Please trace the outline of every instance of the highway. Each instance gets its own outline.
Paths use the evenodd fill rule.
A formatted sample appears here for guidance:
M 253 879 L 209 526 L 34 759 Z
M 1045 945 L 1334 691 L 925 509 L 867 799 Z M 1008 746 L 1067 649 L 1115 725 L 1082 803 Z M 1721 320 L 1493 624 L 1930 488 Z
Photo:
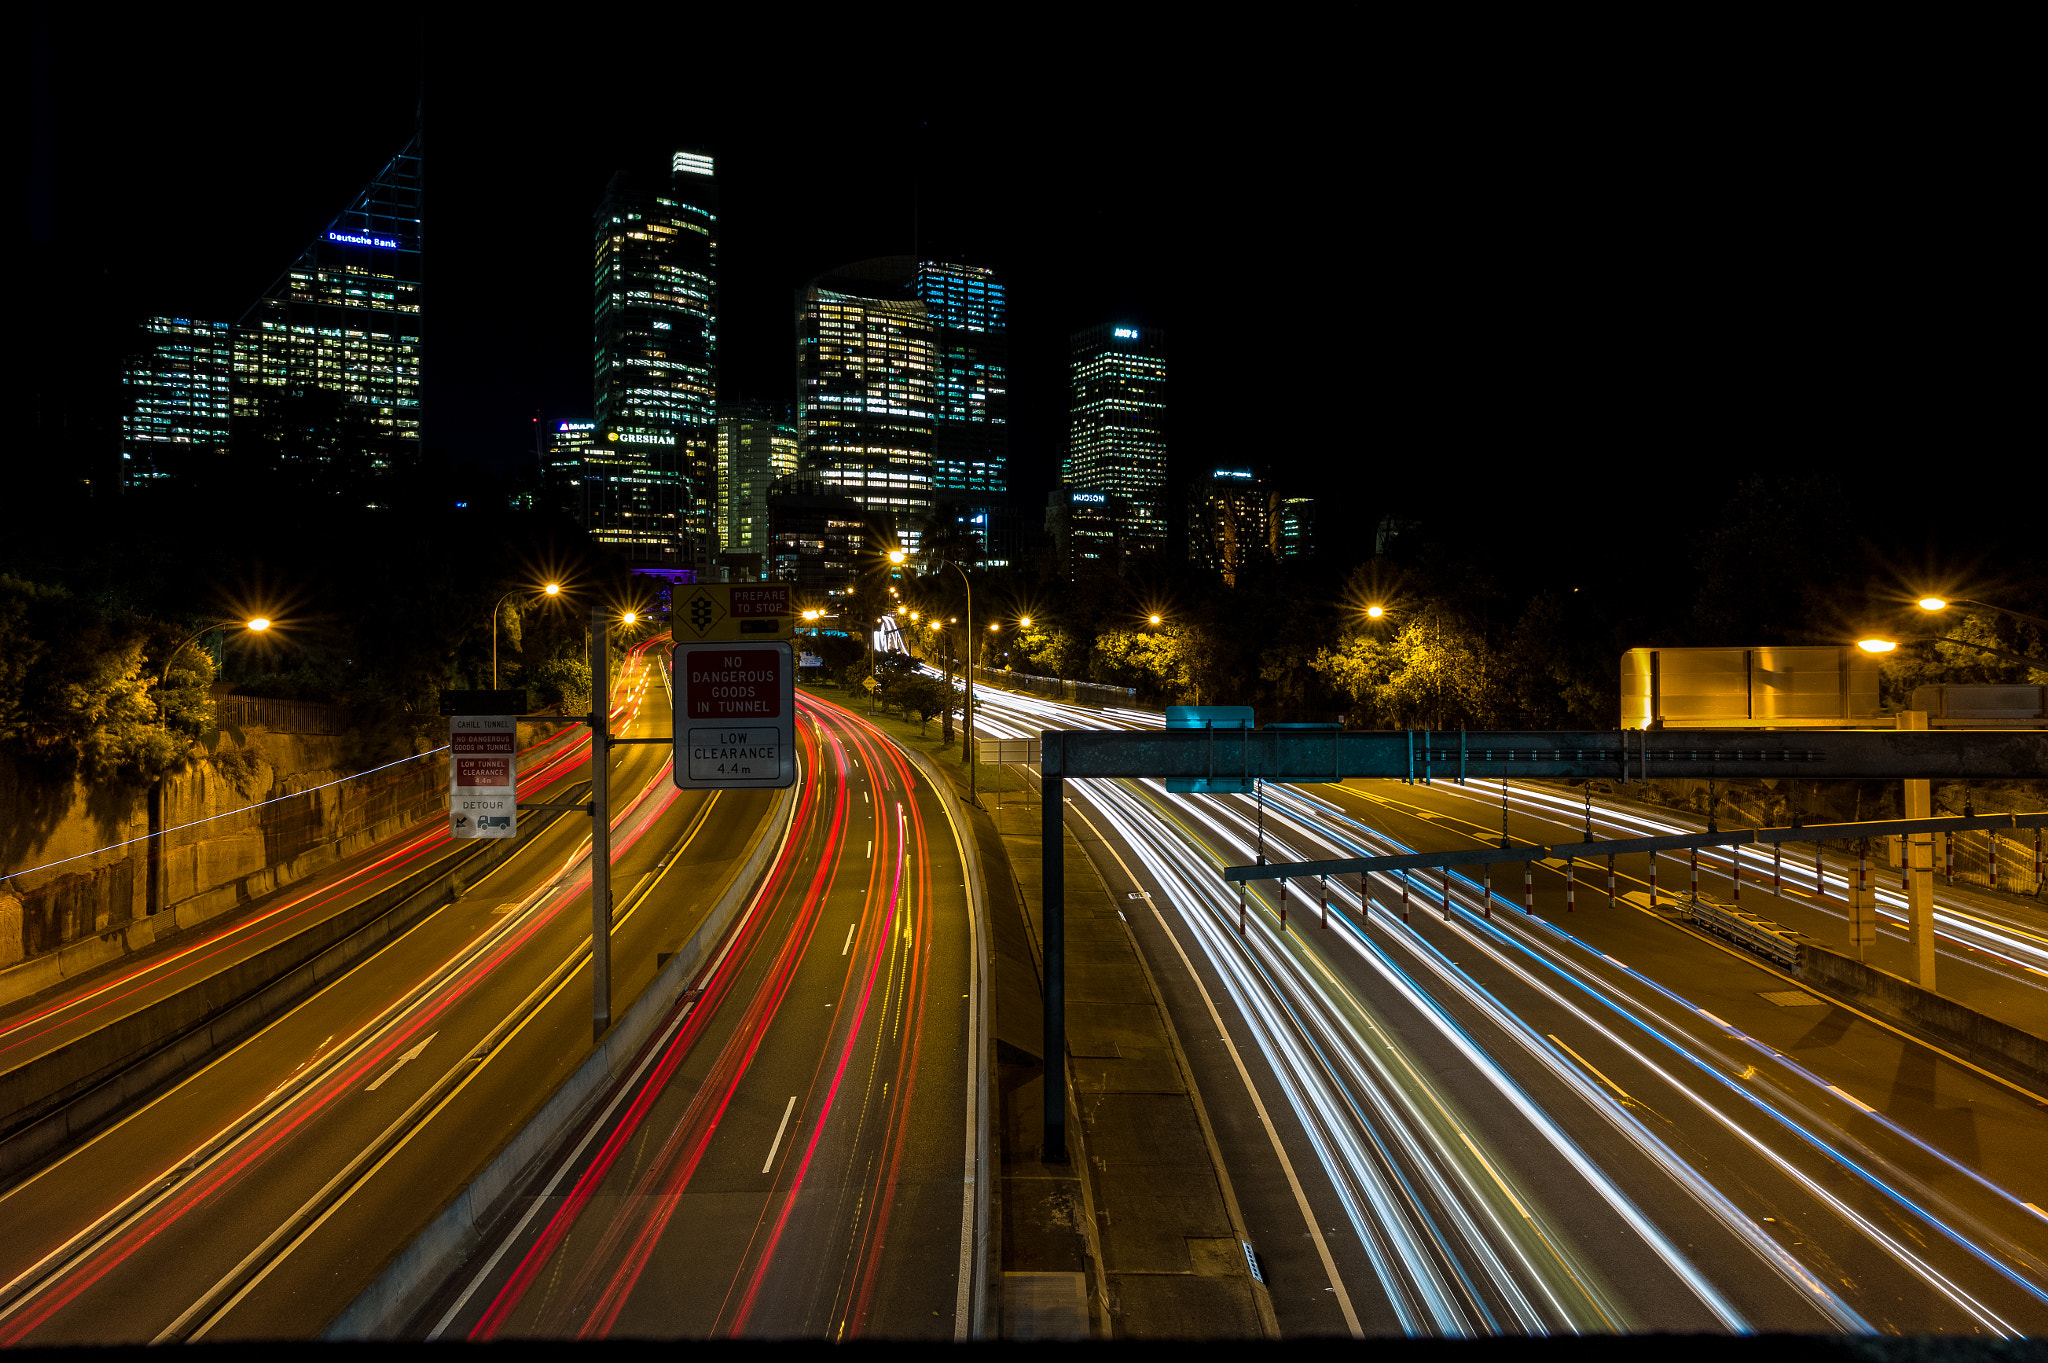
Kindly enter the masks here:
M 0 1343 L 13 1345 L 315 1337 L 590 1054 L 588 823 L 574 812 L 523 835 L 517 853 L 381 951 L 251 1037 L 101 1131 L 0 1190 L 0 1213 L 11 1232 L 0 1249 Z M 615 1007 L 626 1007 L 714 902 L 772 805 L 768 793 L 681 794 L 672 783 L 666 744 L 620 748 L 612 766 Z M 177 969 L 200 969 L 200 948 L 246 949 L 236 935 L 269 929 L 239 921 L 138 974 L 29 1020 L 44 1042 L 120 989 L 169 987 Z M 628 651 L 613 698 L 615 724 L 632 737 L 669 733 L 669 695 L 648 642 Z M 354 892 L 435 848 L 432 832 L 339 871 L 320 892 Z M 587 765 L 566 754 L 522 786 L 522 796 L 567 801 L 588 787 Z
M 802 694 L 800 805 L 760 893 L 627 1080 L 559 1153 L 409 1332 L 432 1339 L 683 1337 L 968 1339 L 977 1156 L 973 1108 L 984 1063 L 974 1028 L 980 1002 L 972 959 L 987 948 L 970 910 L 960 837 L 938 793 L 899 748 L 849 710 Z
M 1367 908 L 1354 875 L 1305 885 L 1256 882 L 1242 903 L 1217 874 L 1224 864 L 1459 848 L 1499 839 L 1498 786 L 1266 786 L 1263 797 L 1168 796 L 1154 781 L 1069 781 L 1070 823 L 1118 896 L 1138 896 L 1128 917 L 1187 1045 L 1286 1333 L 1525 1334 L 1659 1330 L 2036 1333 L 2048 1327 L 2048 1188 L 2037 1158 L 2044 1118 L 2040 1100 L 1804 991 L 1756 959 L 1581 884 L 1571 913 L 1551 872 L 1525 914 L 1520 868 L 1498 868 L 1492 899 L 1462 876 L 1373 877 Z M 1013 738 L 1051 727 L 1139 727 L 1158 716 L 1084 710 L 978 687 L 982 733 Z M 1554 795 L 1509 791 L 1511 837 L 1548 844 L 1583 835 Z M 1594 809 L 1596 834 L 1651 832 L 1640 812 Z

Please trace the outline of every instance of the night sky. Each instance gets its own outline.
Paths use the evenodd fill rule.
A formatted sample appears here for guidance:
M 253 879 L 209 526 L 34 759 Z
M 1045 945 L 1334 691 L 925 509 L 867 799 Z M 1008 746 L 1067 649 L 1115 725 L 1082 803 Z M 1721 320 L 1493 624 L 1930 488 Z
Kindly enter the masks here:
M 1068 331 L 1110 319 L 1169 327 L 1172 338 L 1171 444 L 1178 477 L 1207 462 L 1265 461 L 1281 487 L 1324 496 L 1323 533 L 1357 541 L 1384 510 L 1469 517 L 1476 530 L 1554 549 L 1545 522 L 1682 524 L 1707 514 L 1735 477 L 1798 467 L 1842 476 L 1873 518 L 1909 535 L 1929 518 L 1964 534 L 1971 518 L 1946 500 L 1890 493 L 1915 468 L 2039 459 L 2008 419 L 2020 362 L 2004 336 L 2022 219 L 1988 110 L 1888 88 L 1822 90 L 1789 70 L 1740 83 L 1658 69 L 1507 79 L 1503 63 L 1395 42 L 1356 61 L 1326 34 L 1277 34 L 1168 61 L 1144 34 L 1128 34 L 1037 64 L 1032 28 L 910 39 L 807 31 L 793 10 L 776 27 L 714 34 L 617 12 L 601 45 L 559 16 L 544 30 L 509 16 L 417 30 L 358 10 L 252 11 L 244 21 L 44 9 L 46 81 L 28 86 L 49 174 L 30 173 L 30 227 L 64 248 L 106 250 L 135 309 L 235 318 L 410 134 L 422 69 L 426 85 L 428 437 L 458 459 L 505 469 L 532 455 L 531 421 L 589 414 L 590 214 L 615 169 L 661 170 L 679 145 L 716 155 L 722 196 L 722 395 L 785 403 L 791 394 L 791 292 L 829 266 L 911 249 L 996 266 L 1012 286 L 1012 459 L 1020 501 L 1043 503 L 1065 436 L 1063 353 Z

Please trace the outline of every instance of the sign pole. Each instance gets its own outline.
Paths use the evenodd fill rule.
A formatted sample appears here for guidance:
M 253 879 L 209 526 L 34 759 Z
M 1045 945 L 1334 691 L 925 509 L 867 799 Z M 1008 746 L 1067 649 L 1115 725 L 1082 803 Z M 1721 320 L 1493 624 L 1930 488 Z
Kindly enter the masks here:
M 608 622 L 599 608 L 592 608 L 590 625 L 591 687 L 591 810 L 593 818 L 591 864 L 593 1042 L 601 1040 L 611 1023 L 610 953 L 611 899 L 608 799 L 609 745 Z

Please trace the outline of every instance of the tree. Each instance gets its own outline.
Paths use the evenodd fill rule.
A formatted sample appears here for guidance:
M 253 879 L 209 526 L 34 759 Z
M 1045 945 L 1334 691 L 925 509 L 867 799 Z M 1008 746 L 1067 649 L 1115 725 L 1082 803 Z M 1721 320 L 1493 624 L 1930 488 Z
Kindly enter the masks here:
M 957 702 L 956 694 L 950 685 L 936 678 L 921 674 L 896 680 L 889 688 L 888 700 L 902 707 L 907 719 L 913 711 L 917 713 L 921 737 L 930 719 L 948 717 Z

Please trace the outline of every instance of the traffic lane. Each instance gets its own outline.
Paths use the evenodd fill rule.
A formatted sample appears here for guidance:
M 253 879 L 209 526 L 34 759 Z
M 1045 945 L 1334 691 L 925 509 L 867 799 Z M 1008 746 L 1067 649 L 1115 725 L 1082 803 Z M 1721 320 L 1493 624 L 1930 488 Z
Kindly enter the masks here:
M 1297 896 L 1288 925 L 1297 942 L 1319 956 L 1374 1013 L 1414 1066 L 1430 1077 L 1454 1109 L 1454 1121 L 1489 1148 L 1491 1159 L 1517 1171 L 1517 1197 L 1540 1199 L 1542 1223 L 1566 1230 L 1572 1251 L 1605 1280 L 1597 1293 L 1623 1298 L 1636 1328 L 1717 1330 L 1721 1325 L 1693 1291 L 1646 1252 L 1647 1247 L 1512 1104 L 1435 1023 L 1347 952 L 1328 950 L 1324 931 Z M 1269 1244 L 1277 1249 L 1266 1275 L 1278 1310 L 1284 1297 L 1299 1318 L 1280 1320 L 1285 1334 L 1329 1333 L 1307 1288 L 1328 1283 L 1265 1133 L 1219 1040 L 1205 1047 L 1202 1081 L 1205 1100 L 1216 1094 L 1211 1118 L 1234 1133 L 1225 1153 L 1235 1179 L 1243 1166 L 1258 1197 L 1239 1196 L 1263 1261 Z M 1251 1027 L 1212 961 L 1193 949 L 1189 954 L 1230 1029 L 1321 1227 L 1367 1332 L 1400 1331 L 1392 1303 L 1354 1234 L 1320 1157 Z M 1271 932 L 1277 925 L 1269 904 L 1253 911 L 1250 932 Z M 1502 1047 L 1491 1026 L 1470 1034 L 1498 1062 Z M 1169 887 L 1147 883 L 1155 901 L 1181 910 Z M 1800 1329 L 1824 1324 L 1810 1312 L 1781 1312 Z M 1718 1229 L 1708 1219 L 1695 1216 L 1699 1240 Z M 1148 945 L 1148 957 L 1176 954 L 1168 942 L 1163 953 Z M 1112 831 L 1128 860 L 1129 846 Z M 1191 1001 L 1176 1000 L 1196 1017 Z
M 452 865 L 477 846 L 447 838 L 444 819 L 407 829 L 240 910 L 227 921 L 168 936 L 89 973 L 0 1009 L 0 1067 L 15 1068 L 156 1002 L 358 904 L 403 876 Z M 550 765 L 546 794 L 529 797 L 555 799 L 585 777 L 581 762 Z
M 1110 855 L 1091 859 L 1122 904 L 1123 915 L 1158 987 L 1161 1001 L 1179 1037 L 1263 1272 L 1283 1337 L 1339 1337 L 1349 1330 L 1293 1189 L 1226 1043 L 1216 1029 L 1201 991 L 1213 1001 L 1276 1130 L 1366 1335 L 1402 1334 L 1400 1321 L 1379 1286 L 1366 1253 L 1350 1233 L 1344 1209 L 1296 1112 L 1283 1097 L 1262 1049 L 1254 1041 L 1228 989 L 1195 942 L 1183 940 L 1160 922 L 1154 906 L 1176 912 L 1170 891 L 1147 874 L 1143 861 L 1091 798 L 1088 782 L 1072 781 L 1067 787 L 1086 821 L 1069 820 L 1084 849 L 1112 848 L 1123 864 Z M 1181 948 L 1196 967 L 1193 975 L 1182 961 Z
M 391 1053 L 327 1079 L 262 1126 L 200 1181 L 143 1241 L 114 1243 L 49 1293 L 47 1302 L 63 1305 L 28 1338 L 86 1342 L 151 1338 L 179 1317 L 346 1165 L 498 1022 L 588 931 L 558 904 L 541 919 L 504 927 L 512 935 L 492 953 L 505 956 L 494 967 L 486 960 L 461 972 L 467 991 L 444 987 L 378 1048 Z M 156 1107 L 157 1121 L 127 1123 L 121 1130 L 154 1137 L 155 1151 L 191 1149 L 276 1088 L 282 1079 L 381 1013 L 425 974 L 404 948 L 444 961 L 473 942 L 497 899 L 518 890 L 537 891 L 553 868 L 542 864 L 530 878 L 493 874 L 467 913 L 438 913 L 412 935 L 303 1005 L 203 1076 L 177 1093 L 185 1101 Z M 322 1323 L 300 1320 L 296 1329 L 316 1329 Z M 401 1063 L 401 1056 L 419 1049 L 414 1063 Z M 90 1172 L 81 1161 L 72 1174 Z
M 526 1124 L 590 1054 L 590 977 L 587 961 L 563 979 L 550 999 L 375 1175 L 207 1336 L 222 1339 L 283 1338 L 318 1330 L 335 1317 L 405 1248 Z M 657 957 L 693 932 L 712 908 L 747 843 L 773 804 L 766 792 L 722 792 L 691 846 L 662 869 L 639 905 L 625 903 L 613 939 L 614 1016 L 631 1007 L 658 973 Z M 524 977 L 494 982 L 485 1019 L 501 1017 L 525 997 Z M 617 875 L 620 893 L 661 848 L 650 839 L 635 847 L 647 856 L 621 858 Z M 567 917 L 580 918 L 588 935 L 588 893 L 573 903 Z M 703 859 L 690 853 L 698 843 L 706 849 Z
M 876 1132 L 900 1083 L 888 1066 L 891 1037 L 898 1065 L 907 1057 L 901 972 L 880 969 L 902 942 L 886 891 L 893 880 L 890 820 L 870 853 L 868 809 L 893 809 L 899 775 L 886 752 L 845 753 L 848 794 L 839 847 L 824 861 L 825 805 L 801 828 L 791 863 L 799 873 L 779 875 L 745 956 L 710 986 L 707 1021 L 591 1206 L 554 1252 L 545 1281 L 498 1318 L 490 1305 L 546 1229 L 539 1217 L 450 1324 L 446 1333 L 553 1334 L 585 1329 L 593 1318 L 614 1333 L 837 1335 L 833 1304 L 880 1304 L 889 1334 L 950 1334 L 959 1250 L 965 1099 L 964 1039 L 941 1036 L 940 993 L 964 994 L 967 959 L 964 895 L 955 932 L 923 933 L 936 977 L 911 1072 L 919 1090 L 896 1141 L 895 1173 L 867 1166 L 879 1160 Z M 645 1204 L 621 1168 L 672 1190 L 674 1220 L 653 1230 L 645 1268 L 606 1258 L 605 1237 L 617 1231 L 617 1208 Z M 938 1049 L 952 1050 L 950 1088 L 940 1097 L 930 1067 Z M 678 1139 L 703 1152 L 686 1171 L 657 1148 Z M 829 895 L 813 900 L 818 874 L 837 870 Z M 701 1106 L 714 1100 L 724 1113 L 707 1132 Z M 572 1187 L 594 1155 L 551 1191 Z M 853 802 L 856 786 L 880 800 Z M 944 960 L 949 934 L 958 963 Z M 842 1311 L 850 1335 L 863 1327 Z M 946 852 L 958 883 L 957 851 Z M 803 1193 L 789 1198 L 802 1169 Z M 868 1013 L 854 1026 L 863 995 Z M 439 1302 L 421 1320 L 447 1311 Z
M 2030 1229 L 2028 1214 L 2009 1199 L 1992 1197 L 1953 1165 L 1934 1170 L 1927 1150 L 1891 1132 L 1869 1129 L 1857 1104 L 1789 1065 L 1774 1064 L 1773 1051 L 1728 1036 L 1720 1014 L 1742 1007 L 1766 1007 L 1742 985 L 1790 983 L 1728 951 L 1651 920 L 1637 918 L 1655 935 L 1626 956 L 1567 947 L 1516 909 L 1496 904 L 1496 924 L 1511 935 L 1525 931 L 1561 956 L 1581 958 L 1572 971 L 1582 977 L 1600 976 L 1596 990 L 1619 999 L 1648 1025 L 1630 1043 L 1646 1045 L 1664 1068 L 1663 1081 L 1639 1072 L 1639 1060 L 1611 1054 L 1597 1034 L 1588 1038 L 1588 1019 L 1565 1016 L 1492 959 L 1478 927 L 1466 919 L 1444 929 L 1433 912 L 1416 920 L 1426 937 L 1442 931 L 1444 951 L 1538 1030 L 1553 1026 L 1586 1042 L 1583 1054 L 1637 1097 L 1655 1093 L 1658 1107 L 1671 1098 L 1688 1114 L 1683 1128 L 1670 1133 L 1673 1147 L 1690 1148 L 1703 1138 L 1721 1142 L 1727 1134 L 1708 1126 L 1701 1138 L 1690 1095 L 1704 1093 L 1712 1104 L 1797 1172 L 1765 1170 L 1815 1184 L 1791 1188 L 1791 1201 L 1773 1204 L 1781 1226 L 1787 1207 L 1801 1208 L 1810 1226 L 1816 1216 L 1841 1232 L 1831 1242 L 1840 1259 L 1858 1262 L 1857 1280 L 1889 1284 L 1880 1300 L 1859 1302 L 1865 1310 L 1913 1300 L 1921 1328 L 1972 1323 L 1953 1316 L 1963 1306 L 1951 1296 L 1931 1292 L 1929 1276 L 1882 1245 L 1871 1230 L 1840 1219 L 1827 1200 L 1841 1198 L 1844 1212 L 1859 1212 L 1879 1227 L 1897 1216 L 1899 1204 L 1853 1176 L 1840 1159 L 1821 1155 L 1795 1136 L 1806 1130 L 1860 1161 L 1875 1153 L 1890 1185 L 1918 1201 L 1942 1183 L 1976 1209 L 1974 1213 L 1946 1196 L 1933 1209 L 1945 1222 L 1982 1229 L 1981 1212 L 2019 1232 L 2017 1252 Z M 1653 960 L 1652 948 L 1681 949 L 1693 947 L 1691 978 L 1718 972 L 1731 987 L 1729 998 L 1673 1000 L 1613 962 Z M 1755 1149 L 1737 1148 L 1689 1158 L 1694 1167 L 1754 1169 L 1771 1163 Z M 1714 1075 L 1733 1075 L 1783 1114 L 1793 1130 L 1727 1093 Z M 1931 1182 L 1883 1158 L 1887 1145 L 1893 1155 L 1916 1156 L 1923 1169 L 1944 1176 Z M 1676 1039 L 1679 1054 L 1700 1060 L 1703 1073 L 1660 1053 L 1658 1037 Z M 1960 1247 L 1936 1228 L 1927 1233 L 1942 1246 L 1934 1256 L 1953 1258 Z M 1997 1309 L 2025 1315 L 2040 1305 L 2023 1295 Z M 1593 1004 L 1590 1012 L 1628 1035 L 1636 1028 Z M 1982 1261 L 1956 1261 L 1949 1267 L 1967 1278 L 1982 1275 Z M 1801 1258 L 1823 1252 L 1824 1243 L 1808 1232 Z M 1767 1008 L 1766 1019 L 1776 1021 L 1781 1010 Z
M 704 997 L 677 1021 L 682 1030 L 661 1046 L 658 1066 L 617 1097 L 599 1130 L 580 1132 L 574 1166 L 515 1205 L 486 1241 L 497 1257 L 475 1254 L 487 1276 L 458 1273 L 415 1322 L 430 1337 L 538 1336 L 582 1331 L 594 1306 L 624 1307 L 619 1290 L 597 1276 L 619 1270 L 607 1232 L 624 1215 L 640 1211 L 660 1219 L 633 1247 L 644 1257 L 675 1212 L 711 1129 L 729 1124 L 752 1130 L 768 1120 L 769 1097 L 737 1102 L 733 1089 L 774 1013 L 798 948 L 789 938 L 811 895 L 839 865 L 848 832 L 834 764 L 821 769 L 808 742 L 807 769 L 824 773 L 806 789 L 790 834 L 759 896 L 737 925 L 725 954 L 699 982 Z M 762 1191 L 757 1187 L 717 1214 L 688 1224 L 703 1265 L 729 1264 L 744 1252 Z M 723 1296 L 706 1303 L 718 1276 L 700 1268 L 696 1273 L 658 1278 L 680 1334 L 710 1330 Z M 664 1191 L 652 1199 L 617 1190 L 650 1179 Z M 551 1158 L 540 1178 L 551 1178 L 557 1166 Z
M 1785 1006 L 1777 1000 L 1806 991 L 1797 979 L 1739 951 L 1623 901 L 1610 906 L 1604 890 L 1605 866 L 1597 867 L 1598 890 L 1579 884 L 1573 911 L 1565 912 L 1561 876 L 1538 869 L 1538 910 L 1601 953 L 1628 965 L 1695 1008 L 1706 1010 L 1890 1117 L 1920 1141 L 2010 1190 L 2020 1201 L 2048 1207 L 2048 1201 L 2028 1193 L 2048 1192 L 2038 1155 L 2048 1115 L 2039 1099 L 1975 1070 L 1958 1058 L 1891 1030 L 1848 1008 L 1831 1003 Z M 1878 1147 L 1902 1169 L 1972 1204 L 1980 1195 L 1915 1142 L 1888 1135 Z M 1401 841 L 1422 850 L 1454 850 L 1463 840 L 1458 834 L 1410 819 Z M 1680 1016 L 1669 997 L 1647 986 L 1624 982 L 1632 998 L 1663 1016 Z M 1998 1215 L 2021 1244 L 2038 1237 L 2038 1228 L 2024 1221 L 2025 1211 L 2007 1205 Z M 1622 871 L 1617 875 L 1620 890 L 1640 889 L 1645 882 Z M 1733 896 L 1703 872 L 1703 888 L 1725 900 Z M 1542 827 L 1514 825 L 1516 834 L 1540 835 Z
M 1938 919 L 1937 948 L 1944 991 L 1966 1003 L 2004 1011 L 2009 1018 L 2023 1022 L 2034 1016 L 2048 1016 L 2047 942 L 2038 919 L 1987 913 L 1948 894 L 1937 878 L 1935 900 Z M 1857 874 L 1854 859 L 1826 858 L 1829 886 L 1825 896 L 1808 893 L 1815 881 L 1811 856 L 1796 856 L 1780 862 L 1784 896 L 1761 899 L 1763 868 L 1771 863 L 1753 849 L 1742 859 L 1747 869 L 1745 906 L 1832 943 L 1844 943 L 1847 933 L 1842 890 Z M 1897 888 L 1896 874 L 1876 863 L 1869 868 L 1870 883 L 1880 896 L 1877 945 L 1873 949 L 1874 962 L 1900 973 L 1911 973 L 1906 910 Z M 1583 838 L 1583 817 L 1576 811 L 1564 819 L 1543 790 L 1510 789 L 1518 819 L 1525 816 L 1539 832 L 1534 841 Z M 1633 836 L 1661 830 L 1694 831 L 1691 824 L 1653 814 L 1597 808 L 1595 822 L 1601 836 Z M 1703 849 L 1700 855 L 1701 879 L 1721 886 L 1720 898 L 1732 897 L 1731 860 L 1718 849 Z M 1684 893 L 1690 883 L 1687 857 L 1666 855 L 1656 859 L 1663 890 Z M 1488 805 L 1480 790 L 1443 787 L 1436 798 L 1456 803 Z M 1648 856 L 1621 859 L 1643 876 Z
M 796 1018 L 832 1016 L 830 1032 L 787 1051 L 783 1088 L 807 1071 L 812 1147 L 800 1154 L 793 1140 L 782 1156 L 776 1194 L 787 1209 L 787 1225 L 760 1281 L 756 1308 L 741 1328 L 755 1336 L 800 1332 L 834 1338 L 952 1338 L 961 1249 L 968 1058 L 966 1054 L 971 938 L 964 869 L 944 805 L 926 780 L 869 727 L 822 708 L 873 782 L 883 813 L 904 801 L 903 892 L 895 908 L 876 902 L 894 868 L 878 867 L 864 920 L 845 959 L 872 963 L 843 970 L 827 932 L 810 952 L 825 969 L 801 973 L 798 984 L 819 994 L 836 990 L 828 1008 L 799 1008 Z M 853 1032 L 857 1010 L 867 1013 L 860 1034 Z M 788 1188 L 799 1177 L 802 1190 L 791 1200 Z
M 30 1182 L 16 1187 L 1 1205 L 27 1213 L 23 1223 L 50 1228 L 39 1249 L 60 1241 L 121 1199 L 117 1190 L 150 1186 L 183 1151 L 194 1148 L 365 1024 L 502 921 L 494 910 L 523 899 L 556 874 L 589 832 L 573 816 L 555 821 L 524 853 L 501 865 L 455 904 L 437 911 L 407 934 L 253 1038 Z M 84 1339 L 149 1338 L 190 1303 L 174 1299 L 191 1288 L 178 1271 L 201 1274 L 224 1254 L 234 1235 L 218 1245 L 161 1229 L 151 1241 L 183 1244 L 189 1252 L 166 1270 L 172 1304 L 155 1298 L 155 1280 L 125 1294 L 90 1289 L 36 1333 Z M 248 1207 L 256 1221 L 278 1213 L 270 1201 L 319 1184 L 334 1171 L 314 1158 L 265 1158 L 255 1166 L 264 1176 L 235 1183 L 226 1207 L 208 1210 L 212 1196 L 178 1221 L 189 1226 Z M 338 1132 L 343 1150 L 367 1105 L 343 1100 L 332 1104 L 341 1120 L 311 1123 L 314 1133 Z M 117 1285 L 134 1275 L 113 1271 L 111 1251 L 66 1282 L 63 1293 L 105 1267 Z M 560 948 L 547 939 L 568 933 L 559 911 L 534 936 L 559 960 Z M 416 1089 L 421 1076 L 440 1069 L 416 1065 L 392 1085 L 392 1097 Z M 308 1115 L 301 1109 L 266 1124 L 282 1130 Z M 119 1256 L 150 1258 L 148 1245 Z M 648 759 L 649 775 L 659 770 L 659 759 Z

